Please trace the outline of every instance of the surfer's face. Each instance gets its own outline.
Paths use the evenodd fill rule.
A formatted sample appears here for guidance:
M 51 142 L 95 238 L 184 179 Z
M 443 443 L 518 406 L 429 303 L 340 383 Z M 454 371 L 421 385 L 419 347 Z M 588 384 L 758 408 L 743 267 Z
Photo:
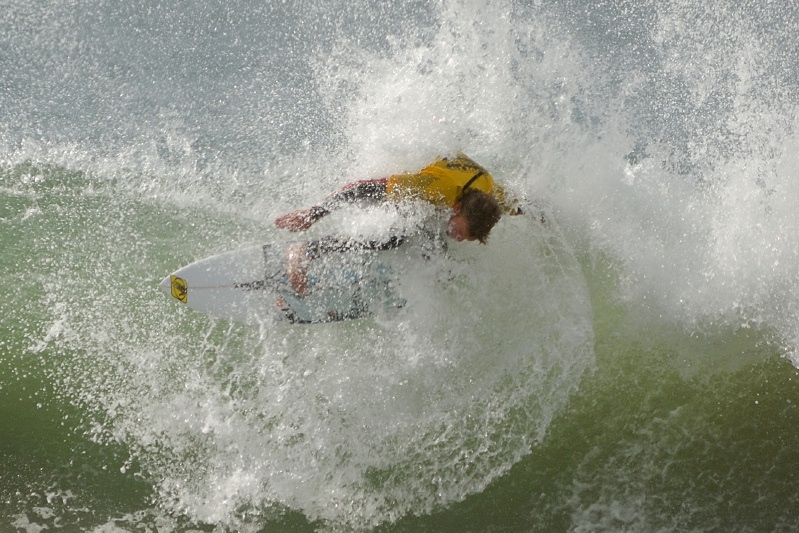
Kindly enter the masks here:
M 457 210 L 455 214 L 450 218 L 447 232 L 449 236 L 459 242 L 466 240 L 470 241 L 477 240 L 471 236 L 467 219 Z

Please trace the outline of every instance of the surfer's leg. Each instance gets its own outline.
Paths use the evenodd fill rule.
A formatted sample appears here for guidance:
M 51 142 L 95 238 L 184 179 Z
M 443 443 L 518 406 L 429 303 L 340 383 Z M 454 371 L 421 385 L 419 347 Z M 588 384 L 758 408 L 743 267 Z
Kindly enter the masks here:
M 287 251 L 287 265 L 286 270 L 289 283 L 295 292 L 300 296 L 306 295 L 308 291 L 308 279 L 307 272 L 308 268 L 307 243 L 298 243 L 290 246 Z

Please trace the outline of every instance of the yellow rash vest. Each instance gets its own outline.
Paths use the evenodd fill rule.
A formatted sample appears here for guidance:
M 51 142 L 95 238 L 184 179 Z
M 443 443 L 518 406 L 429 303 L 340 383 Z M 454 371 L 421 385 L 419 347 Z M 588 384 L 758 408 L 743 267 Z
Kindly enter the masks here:
M 437 206 L 453 207 L 460 199 L 466 186 L 470 188 L 482 191 L 494 197 L 505 212 L 514 214 L 515 202 L 507 200 L 504 188 L 495 183 L 491 175 L 482 167 L 461 152 L 453 159 L 441 158 L 415 174 L 392 175 L 387 180 L 386 191 L 388 198 L 399 200 L 404 199 L 414 199 L 425 200 Z

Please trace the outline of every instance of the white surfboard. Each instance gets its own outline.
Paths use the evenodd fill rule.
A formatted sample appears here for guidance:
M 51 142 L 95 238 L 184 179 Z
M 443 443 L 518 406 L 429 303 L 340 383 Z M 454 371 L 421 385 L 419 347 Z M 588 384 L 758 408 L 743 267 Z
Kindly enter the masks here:
M 288 283 L 285 267 L 288 244 L 269 244 L 249 247 L 217 255 L 197 261 L 170 274 L 161 281 L 160 287 L 177 301 L 194 310 L 216 317 L 241 322 L 256 322 L 271 319 L 291 323 L 313 323 L 355 319 L 368 315 L 376 309 L 389 309 L 401 307 L 405 301 L 395 293 L 392 284 L 393 272 L 387 261 L 381 260 L 381 252 L 359 253 L 334 253 L 310 262 L 308 269 L 309 290 L 304 296 L 298 295 Z

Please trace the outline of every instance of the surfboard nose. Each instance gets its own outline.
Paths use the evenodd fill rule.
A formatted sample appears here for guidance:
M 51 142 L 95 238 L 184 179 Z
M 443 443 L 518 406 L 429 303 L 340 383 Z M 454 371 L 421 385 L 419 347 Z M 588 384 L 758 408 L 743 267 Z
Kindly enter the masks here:
M 169 278 L 172 276 L 166 276 L 159 284 L 159 288 L 165 292 L 165 293 L 170 294 L 171 279 Z

